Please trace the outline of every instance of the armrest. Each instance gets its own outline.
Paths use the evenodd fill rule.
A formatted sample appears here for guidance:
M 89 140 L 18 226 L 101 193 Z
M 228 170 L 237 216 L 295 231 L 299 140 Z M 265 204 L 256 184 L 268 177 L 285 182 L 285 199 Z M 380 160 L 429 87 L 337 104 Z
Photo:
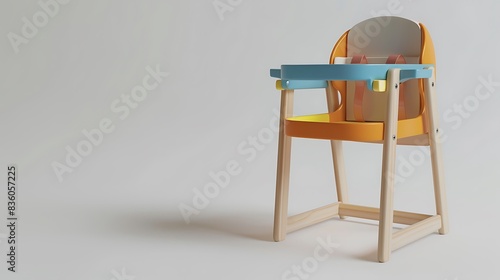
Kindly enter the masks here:
M 296 89 L 319 88 L 325 88 L 327 85 L 327 81 L 338 80 L 344 81 L 365 80 L 369 89 L 373 91 L 373 82 L 377 80 L 386 80 L 388 70 L 396 68 L 401 70 L 400 83 L 411 79 L 424 78 L 430 78 L 432 74 L 432 69 L 427 69 L 434 66 L 430 64 L 317 64 L 315 65 L 282 65 L 280 69 L 271 69 L 270 73 L 271 77 L 277 78 L 282 80 L 277 87 L 283 89 Z

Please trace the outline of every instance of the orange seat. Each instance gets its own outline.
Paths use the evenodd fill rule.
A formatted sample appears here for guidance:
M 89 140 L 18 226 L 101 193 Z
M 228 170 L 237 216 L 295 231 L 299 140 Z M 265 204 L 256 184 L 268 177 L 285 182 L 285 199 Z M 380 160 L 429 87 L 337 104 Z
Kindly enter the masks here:
M 384 122 L 360 122 L 346 121 L 343 117 L 341 110 L 336 112 L 305 116 L 298 116 L 286 118 L 285 123 L 285 133 L 289 136 L 296 137 L 335 140 L 355 141 L 360 142 L 381 142 L 384 138 Z M 398 120 L 397 139 L 421 135 L 427 133 L 422 115 L 411 119 Z

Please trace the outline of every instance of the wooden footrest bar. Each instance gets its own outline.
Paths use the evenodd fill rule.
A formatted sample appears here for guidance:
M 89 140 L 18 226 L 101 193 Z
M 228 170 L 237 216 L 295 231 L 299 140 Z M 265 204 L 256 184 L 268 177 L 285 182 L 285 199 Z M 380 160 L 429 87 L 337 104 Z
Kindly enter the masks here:
M 339 203 L 334 203 L 299 214 L 289 217 L 288 218 L 287 232 L 291 232 L 312 225 L 338 216 L 339 212 Z
M 287 222 L 287 232 L 292 232 L 311 225 L 339 216 L 352 217 L 375 220 L 379 220 L 379 208 L 369 207 L 357 205 L 340 203 L 338 202 L 317 208 L 303 213 L 288 217 Z M 394 248 L 398 248 L 438 229 L 441 227 L 441 220 L 439 215 L 434 216 L 430 215 L 394 210 L 394 223 L 409 225 L 411 226 L 394 233 Z M 407 242 L 405 240 L 412 240 Z
M 339 216 L 347 216 L 375 220 L 379 220 L 379 215 L 380 211 L 378 208 L 347 204 L 337 202 L 296 215 L 287 218 L 287 232 L 292 232 L 305 227 Z M 405 224 L 409 226 L 393 233 L 390 243 L 390 251 L 400 248 L 425 236 L 437 231 L 442 227 L 442 220 L 440 215 L 430 215 L 415 213 L 400 211 L 394 211 L 394 223 Z
M 436 215 L 416 223 L 394 233 L 393 234 L 391 250 L 395 250 L 419 239 L 434 232 L 438 231 L 441 227 L 441 215 Z
M 370 207 L 348 204 L 340 203 L 339 216 L 345 216 L 361 218 L 375 220 L 379 220 L 379 208 Z M 432 217 L 432 215 L 421 214 L 394 210 L 394 223 L 410 225 L 414 224 L 430 217 Z

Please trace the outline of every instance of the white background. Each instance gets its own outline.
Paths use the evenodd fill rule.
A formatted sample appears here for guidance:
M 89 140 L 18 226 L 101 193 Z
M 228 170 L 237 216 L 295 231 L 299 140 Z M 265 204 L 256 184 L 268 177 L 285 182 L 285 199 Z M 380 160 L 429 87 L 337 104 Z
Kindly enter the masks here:
M 312 257 L 319 238 L 335 240 L 339 246 L 306 277 L 316 279 L 498 279 L 500 272 L 499 183 L 500 85 L 480 101 L 474 94 L 482 79 L 500 81 L 498 28 L 500 24 L 498 1 L 350 1 L 219 1 L 232 7 L 219 15 L 212 0 L 166 1 L 88 1 L 74 0 L 63 6 L 16 51 L 7 35 L 12 32 L 22 36 L 23 16 L 33 23 L 33 16 L 42 9 L 37 1 L 5 1 L 0 2 L 0 119 L 0 177 L 1 187 L 0 279 L 121 279 L 189 279 L 281 279 L 286 271 Z M 447 236 L 432 235 L 393 253 L 390 263 L 376 263 L 377 226 L 370 222 L 329 221 L 289 235 L 283 243 L 272 243 L 272 231 L 277 144 L 276 133 L 253 157 L 238 151 L 238 145 L 250 149 L 249 139 L 268 131 L 280 98 L 268 69 L 290 63 L 326 63 L 334 43 L 340 35 L 361 20 L 386 12 L 425 23 L 433 36 L 438 62 L 438 98 L 442 131 L 446 136 L 443 147 L 452 232 Z M 293 143 L 290 213 L 295 213 L 335 201 L 329 145 L 326 141 L 298 140 Z M 377 206 L 379 193 L 381 146 L 346 142 L 345 151 L 351 202 Z M 396 185 L 395 205 L 397 209 L 430 213 L 434 211 L 429 160 L 427 154 L 404 174 L 404 182 Z M 7 272 L 6 184 L 8 163 L 18 166 L 18 273 Z M 223 170 L 230 161 L 237 161 L 241 170 L 208 206 L 186 224 L 178 208 L 180 204 L 191 205 L 194 193 L 213 181 L 209 174 Z M 53 168 L 54 161 L 65 165 L 66 147 L 74 149 L 86 139 L 81 130 L 95 130 L 106 117 L 115 125 L 80 163 L 59 180 Z M 170 73 L 124 120 L 110 108 L 112 103 L 142 83 L 148 67 Z M 295 114 L 326 111 L 324 94 L 315 90 L 296 94 Z M 419 148 L 398 148 L 398 165 L 400 169 Z M 461 115 L 456 106 L 465 106 Z

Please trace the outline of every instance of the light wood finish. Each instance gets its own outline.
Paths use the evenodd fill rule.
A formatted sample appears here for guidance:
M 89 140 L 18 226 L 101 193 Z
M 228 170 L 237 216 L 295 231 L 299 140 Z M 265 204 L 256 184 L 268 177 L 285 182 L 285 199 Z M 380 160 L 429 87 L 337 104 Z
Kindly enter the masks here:
M 437 231 L 441 228 L 441 217 L 438 215 L 436 215 L 414 224 L 405 228 L 394 233 L 392 239 L 392 250 L 395 250 L 399 248 L 417 240 L 425 236 Z
M 343 146 L 341 141 L 331 140 L 332 157 L 333 157 L 334 172 L 337 194 L 337 200 L 342 203 L 348 202 L 348 194 L 345 170 L 343 151 Z M 343 218 L 343 216 L 340 217 Z
M 439 230 L 439 234 L 446 234 L 449 230 L 446 194 L 443 172 L 443 168 L 440 143 L 438 134 L 439 134 L 438 118 L 436 96 L 435 75 L 435 71 L 433 71 L 433 78 L 424 80 L 425 96 L 427 104 L 427 119 L 429 123 L 429 138 L 432 166 L 434 189 L 435 194 L 436 210 L 437 214 L 441 216 L 441 227 Z
M 288 233 L 334 218 L 340 215 L 347 217 L 352 217 L 375 220 L 380 220 L 380 209 L 378 208 L 336 202 L 325 206 L 292 216 L 287 218 L 286 228 Z M 441 226 L 441 217 L 438 215 L 431 215 L 394 210 L 394 223 L 409 225 L 405 228 L 391 234 L 392 244 L 390 247 L 390 252 L 421 238 L 429 234 L 437 231 Z
M 389 94 L 386 118 L 384 125 L 384 132 L 380 208 L 347 204 L 347 189 L 344 162 L 342 151 L 342 142 L 338 140 L 331 140 L 331 144 L 338 198 L 338 202 L 321 207 L 296 215 L 288 217 L 288 200 L 290 167 L 291 137 L 285 134 L 285 119 L 291 117 L 293 112 L 293 90 L 282 90 L 281 95 L 280 128 L 279 135 L 278 161 L 274 230 L 274 241 L 284 240 L 287 233 L 336 217 L 354 217 L 375 220 L 379 220 L 378 258 L 379 262 L 385 262 L 389 260 L 391 252 L 436 231 L 442 234 L 448 233 L 448 219 L 440 145 L 438 135 L 438 117 L 435 98 L 435 83 L 434 77 L 427 79 L 423 82 L 426 102 L 425 118 L 429 133 L 412 137 L 397 139 L 399 94 L 399 69 L 391 69 L 388 73 L 388 88 Z M 435 197 L 437 215 L 422 214 L 393 210 L 395 167 L 395 153 L 397 144 L 422 146 L 429 145 L 431 153 Z M 341 103 L 335 90 L 329 85 L 327 92 L 328 111 L 342 110 Z M 393 223 L 409 225 L 405 228 L 393 233 Z
M 391 243 L 393 220 L 393 204 L 394 188 L 395 166 L 395 156 L 397 141 L 397 129 L 399 98 L 399 91 L 400 69 L 392 69 L 388 71 L 388 99 L 386 119 L 384 122 L 384 137 L 383 152 L 382 173 L 380 203 L 380 208 L 378 248 L 378 258 L 379 262 L 385 262 L 389 260 L 391 249 Z
M 348 201 L 348 193 L 347 186 L 344 160 L 342 142 L 337 140 L 331 140 L 331 146 L 333 162 L 334 172 L 334 177 L 336 186 L 337 196 L 337 200 L 344 203 Z M 328 108 L 328 112 L 333 112 L 339 108 L 340 104 L 339 95 L 336 89 L 333 87 L 331 83 L 328 83 L 328 86 L 326 90 L 327 104 Z M 340 218 L 343 219 L 344 218 L 341 214 Z
M 410 137 L 404 138 L 399 138 L 397 144 L 400 145 L 419 146 L 428 146 L 429 144 L 429 138 L 427 134 L 423 134 L 414 136 Z
M 378 208 L 350 204 L 346 204 L 337 202 L 289 217 L 287 223 L 287 233 L 292 232 L 333 218 L 338 215 L 342 215 L 346 217 L 352 217 L 375 220 L 380 220 L 380 209 Z M 405 228 L 391 234 L 390 238 L 392 241 L 389 251 L 393 251 L 399 248 L 417 240 L 427 235 L 437 231 L 441 228 L 441 217 L 438 215 L 432 215 L 394 210 L 394 223 L 410 225 Z
M 288 206 L 289 181 L 290 169 L 291 138 L 285 134 L 284 125 L 285 118 L 292 116 L 293 112 L 293 98 L 294 90 L 282 90 L 281 93 L 280 118 L 280 122 L 278 146 L 277 173 L 275 204 L 274 231 L 273 236 L 275 241 L 280 241 L 285 240 L 287 228 Z
M 344 204 L 342 203 L 339 208 L 339 215 L 343 215 L 343 216 L 360 218 L 374 220 L 379 220 L 380 216 L 380 212 L 379 208 L 370 207 L 350 204 Z M 430 217 L 432 217 L 432 215 L 423 214 L 401 211 L 394 210 L 394 223 L 409 225 L 414 224 Z
M 336 217 L 339 213 L 339 203 L 334 203 L 318 208 L 296 215 L 292 216 L 288 218 L 288 223 L 287 232 L 292 232 L 299 229 L 330 219 Z

